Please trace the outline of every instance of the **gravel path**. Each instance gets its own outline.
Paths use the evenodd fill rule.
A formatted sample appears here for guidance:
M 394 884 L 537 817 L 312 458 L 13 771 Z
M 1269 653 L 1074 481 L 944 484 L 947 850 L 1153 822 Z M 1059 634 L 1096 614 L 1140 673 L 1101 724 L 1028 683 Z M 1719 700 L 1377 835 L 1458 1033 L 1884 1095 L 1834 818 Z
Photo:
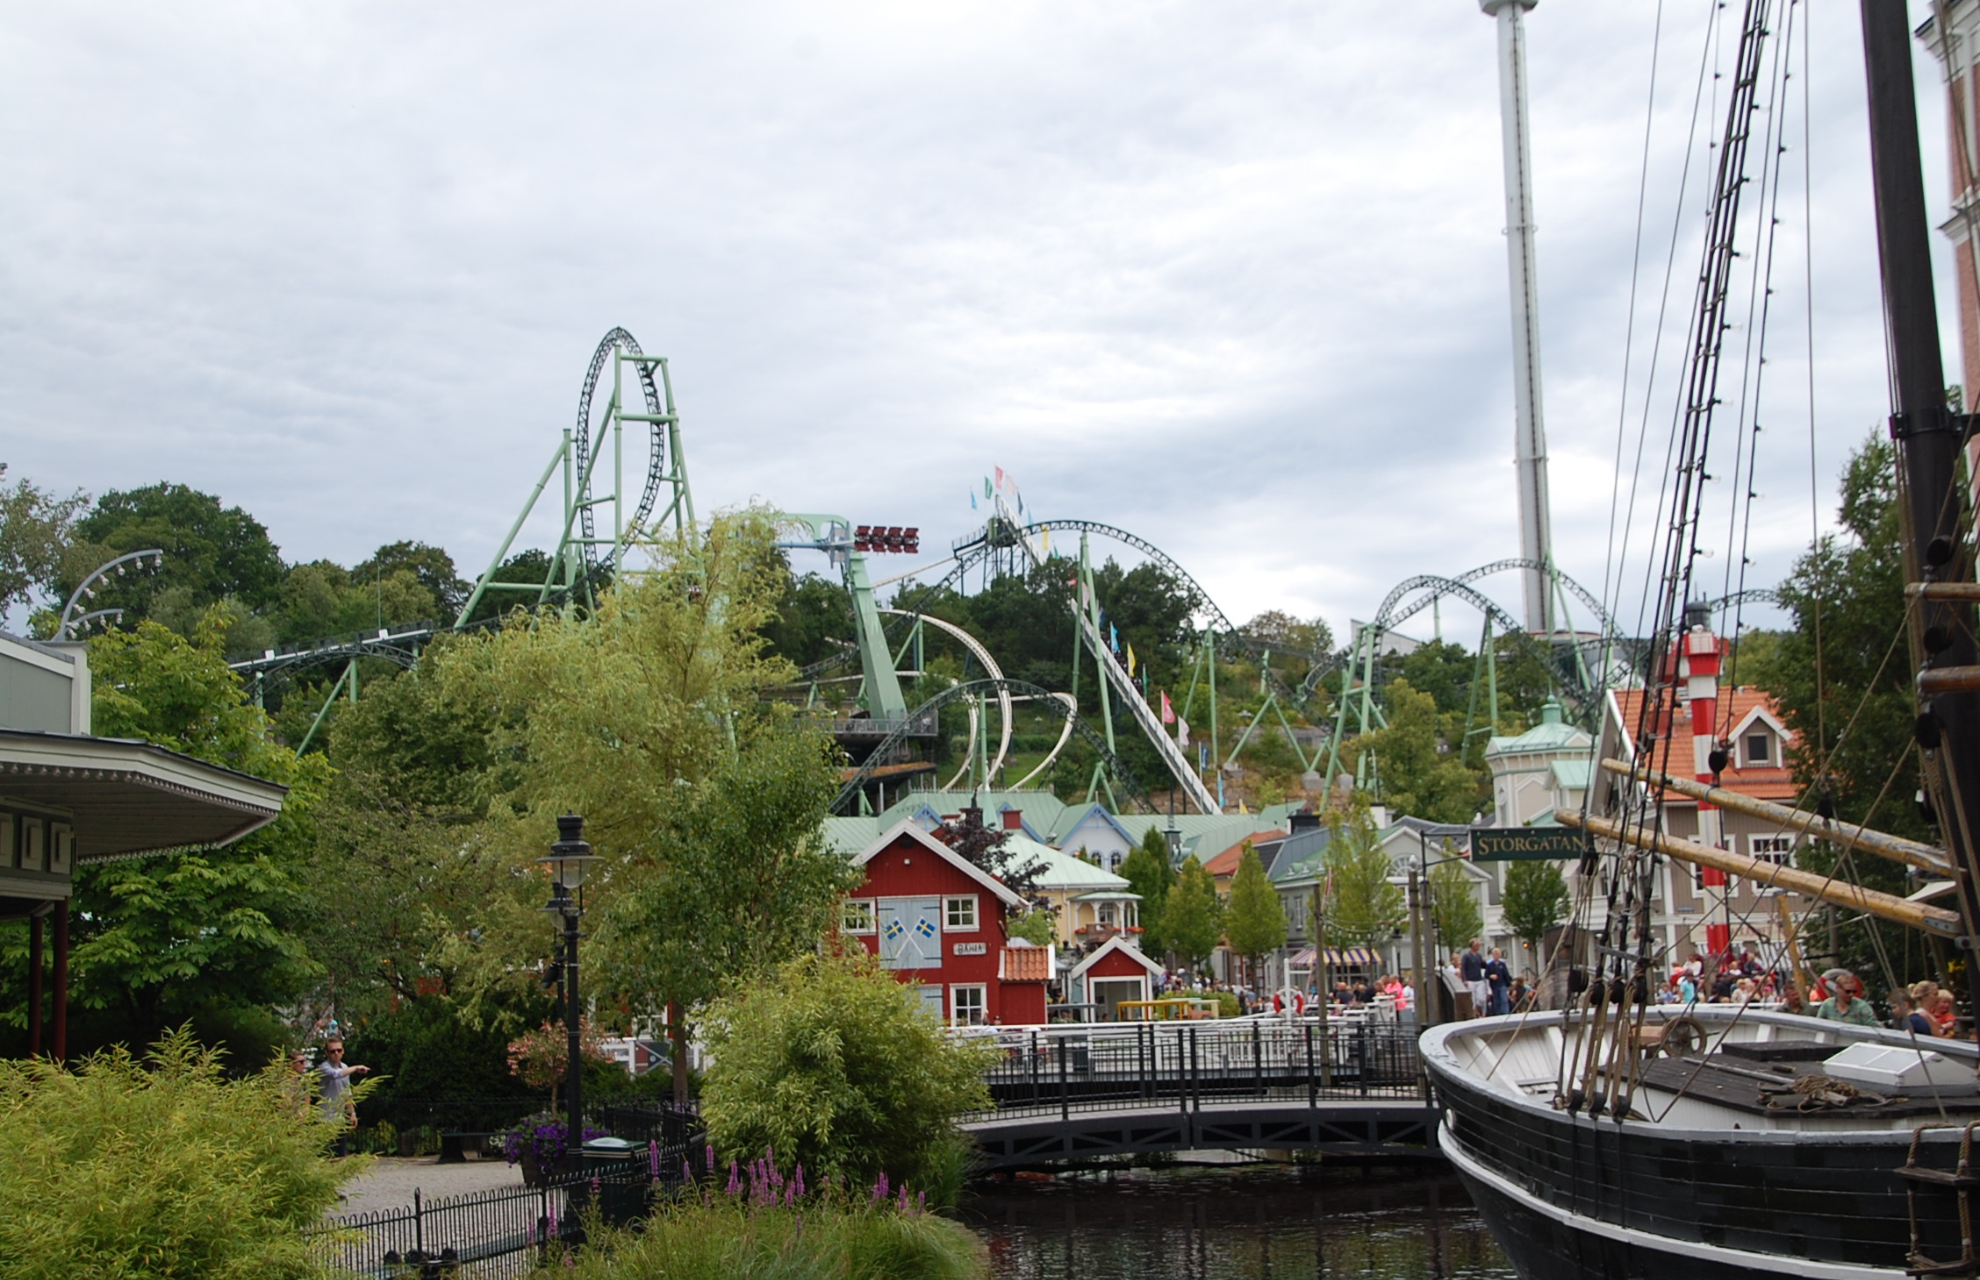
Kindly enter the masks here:
M 433 1156 L 408 1158 L 377 1157 L 369 1171 L 342 1187 L 343 1202 L 333 1212 L 343 1215 L 411 1205 L 416 1188 L 424 1201 L 500 1187 L 522 1186 L 521 1170 L 498 1157 L 443 1165 Z

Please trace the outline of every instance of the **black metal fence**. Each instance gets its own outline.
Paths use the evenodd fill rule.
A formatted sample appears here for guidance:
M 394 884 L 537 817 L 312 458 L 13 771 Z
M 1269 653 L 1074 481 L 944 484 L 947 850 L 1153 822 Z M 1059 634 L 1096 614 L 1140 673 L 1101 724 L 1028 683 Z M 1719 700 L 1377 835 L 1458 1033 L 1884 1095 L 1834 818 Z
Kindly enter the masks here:
M 1005 1056 L 986 1076 L 997 1114 L 1106 1110 L 1136 1105 L 1250 1097 L 1317 1101 L 1346 1098 L 1423 1096 L 1415 1029 L 1373 1021 L 1319 1023 L 1315 1020 L 1248 1020 L 1212 1023 L 1133 1023 L 999 1032 L 993 1037 Z
M 692 1158 L 699 1129 L 695 1110 L 669 1104 L 619 1105 L 602 1109 L 599 1118 L 630 1145 L 619 1151 L 587 1151 L 583 1171 L 556 1176 L 540 1187 L 509 1187 L 442 1198 L 426 1198 L 416 1190 L 409 1206 L 330 1217 L 307 1233 L 331 1263 L 355 1274 L 389 1280 L 501 1277 L 524 1274 L 553 1241 L 580 1241 L 583 1221 L 592 1211 L 609 1224 L 624 1225 L 644 1215 L 652 1199 L 680 1182 L 684 1162 Z

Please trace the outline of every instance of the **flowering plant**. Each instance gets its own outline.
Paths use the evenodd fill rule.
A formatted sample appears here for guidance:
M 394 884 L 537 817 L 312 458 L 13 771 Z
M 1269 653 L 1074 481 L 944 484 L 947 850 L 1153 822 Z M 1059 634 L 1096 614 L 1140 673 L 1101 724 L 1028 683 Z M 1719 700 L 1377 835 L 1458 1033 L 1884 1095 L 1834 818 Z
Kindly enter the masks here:
M 551 1164 L 561 1158 L 568 1149 L 568 1129 L 564 1119 L 546 1112 L 528 1117 L 515 1129 L 503 1135 L 503 1153 L 509 1165 L 519 1164 L 527 1154 L 537 1165 Z M 582 1135 L 584 1141 L 606 1136 L 606 1130 L 587 1123 L 583 1128 Z
M 534 1088 L 553 1088 L 564 1079 L 568 1065 L 568 1036 L 562 1027 L 554 1027 L 547 1019 L 540 1028 L 526 1032 L 507 1046 L 507 1055 L 510 1072 Z M 612 1060 L 603 1047 L 603 1034 L 589 1019 L 581 1018 L 579 1028 L 580 1051 L 583 1056 L 601 1061 Z

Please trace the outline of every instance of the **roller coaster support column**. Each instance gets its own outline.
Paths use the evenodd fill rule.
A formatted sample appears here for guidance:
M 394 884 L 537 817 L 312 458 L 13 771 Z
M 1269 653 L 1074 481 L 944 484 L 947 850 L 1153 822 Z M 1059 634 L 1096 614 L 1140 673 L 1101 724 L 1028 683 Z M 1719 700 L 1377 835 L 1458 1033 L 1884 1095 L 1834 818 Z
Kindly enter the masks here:
M 1080 596 L 1079 607 L 1085 611 L 1091 626 L 1091 635 L 1095 637 L 1102 635 L 1100 613 L 1092 577 L 1087 535 L 1083 531 L 1081 535 L 1078 581 Z M 1104 665 L 1113 660 L 1103 647 L 1095 646 L 1093 654 L 1096 664 L 1097 683 L 1105 737 L 1110 751 L 1116 750 L 1116 745 L 1109 687 Z M 1076 635 L 1081 629 L 1075 626 Z
M 854 548 L 852 524 L 842 516 L 823 514 L 782 513 L 781 520 L 800 522 L 811 535 L 809 540 L 781 542 L 779 546 L 820 550 L 842 569 L 843 580 L 854 609 L 856 637 L 862 668 L 863 692 L 868 712 L 875 718 L 898 722 L 907 718 L 905 699 L 883 627 L 863 554 Z
M 1209 720 L 1210 728 L 1210 758 L 1217 768 L 1217 800 L 1220 807 L 1224 804 L 1224 770 L 1220 762 L 1220 745 L 1218 725 L 1218 703 L 1216 677 L 1217 660 L 1214 625 L 1206 625 L 1205 634 L 1208 665 Z

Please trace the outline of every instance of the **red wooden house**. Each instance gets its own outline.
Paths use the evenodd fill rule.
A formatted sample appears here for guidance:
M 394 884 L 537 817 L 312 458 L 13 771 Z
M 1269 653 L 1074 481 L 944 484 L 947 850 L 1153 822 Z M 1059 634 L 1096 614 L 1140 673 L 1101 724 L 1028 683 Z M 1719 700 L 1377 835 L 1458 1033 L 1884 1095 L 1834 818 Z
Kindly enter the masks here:
M 1041 1024 L 1045 1021 L 1046 985 L 1053 977 L 1053 949 L 1010 940 L 1006 925 L 1012 912 L 1024 906 L 1021 897 L 908 820 L 882 835 L 852 861 L 865 872 L 865 880 L 846 901 L 841 931 L 857 939 L 904 983 L 917 986 L 926 1009 L 954 1025 Z

